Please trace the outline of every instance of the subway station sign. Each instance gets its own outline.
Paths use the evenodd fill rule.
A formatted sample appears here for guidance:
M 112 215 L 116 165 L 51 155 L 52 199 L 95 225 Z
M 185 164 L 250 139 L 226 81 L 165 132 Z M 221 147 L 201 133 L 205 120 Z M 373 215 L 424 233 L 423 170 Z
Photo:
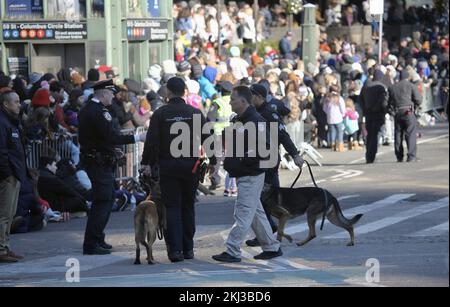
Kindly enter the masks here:
M 127 20 L 127 37 L 129 41 L 147 41 L 145 40 L 154 41 L 164 41 L 168 39 L 169 30 L 168 27 L 168 20 L 150 20 L 148 19 L 144 20 L 140 20 L 134 19 L 132 20 Z
M 53 22 L 49 23 L 3 23 L 2 28 L 2 33 L 4 41 L 13 40 L 83 40 L 87 39 L 87 24 L 80 22 Z

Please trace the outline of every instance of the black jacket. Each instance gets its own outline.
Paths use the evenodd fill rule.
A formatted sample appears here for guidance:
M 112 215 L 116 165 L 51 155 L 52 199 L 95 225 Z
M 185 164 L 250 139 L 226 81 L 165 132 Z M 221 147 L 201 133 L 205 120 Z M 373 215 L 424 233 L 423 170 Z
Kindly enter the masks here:
M 410 106 L 414 108 L 419 108 L 422 102 L 422 98 L 416 85 L 412 84 L 409 80 L 405 79 L 394 85 L 389 88 L 389 105 L 390 109 L 394 110 L 398 110 L 400 108 L 404 108 Z
M 53 210 L 62 210 L 66 212 L 69 211 L 73 207 L 77 207 L 77 210 L 72 210 L 72 212 L 81 211 L 87 211 L 87 207 L 84 209 L 85 203 L 85 199 L 78 193 L 58 177 L 46 169 L 40 169 L 39 172 L 38 189 L 40 197 L 48 202 Z M 75 201 L 77 204 L 76 206 L 72 206 Z
M 114 128 L 113 117 L 107 108 L 97 100 L 91 99 L 80 111 L 78 116 L 79 124 L 79 140 L 82 153 L 91 153 L 93 150 L 103 154 L 113 154 L 115 149 L 118 145 L 122 145 L 135 143 L 134 135 L 120 135 L 118 131 Z
M 244 130 L 238 129 L 233 131 L 233 153 L 227 152 L 224 163 L 224 167 L 231 177 L 237 178 L 249 176 L 257 176 L 268 170 L 266 169 L 262 169 L 260 163 L 264 160 L 256 150 L 256 157 L 252 157 L 249 146 L 250 142 L 248 134 Z M 248 123 L 254 123 L 258 129 L 258 130 L 264 128 L 266 135 L 266 148 L 270 147 L 270 141 L 269 130 L 265 128 L 267 124 L 265 119 L 259 114 L 253 106 L 250 106 L 242 116 L 237 116 L 231 121 L 234 123 L 241 123 L 244 125 Z M 239 133 L 241 138 L 244 133 L 244 149 L 243 147 L 244 157 L 238 157 L 237 150 L 242 150 L 242 148 L 236 148 L 236 146 Z M 225 129 L 225 135 L 232 134 L 226 130 L 233 129 L 233 126 Z M 258 139 L 256 143 L 258 149 Z
M 13 175 L 17 180 L 23 182 L 27 176 L 27 171 L 24 145 L 22 136 L 22 132 L 18 120 L 13 118 L 0 107 L 0 182 Z
M 389 98 L 389 93 L 387 88 L 381 81 L 377 81 L 367 80 L 361 92 L 360 97 L 360 104 L 365 116 L 368 116 L 376 114 L 381 114 L 383 115 L 387 113 L 388 102 Z
M 126 112 L 123 103 L 115 98 L 114 97 L 112 105 L 112 109 L 113 109 L 115 114 L 114 114 L 117 118 L 120 126 L 122 126 L 128 122 L 133 120 L 133 116 L 131 112 Z
M 273 98 L 270 98 L 268 103 L 271 108 L 282 117 L 284 117 L 288 116 L 291 112 L 291 110 L 287 107 L 285 105 L 282 101 L 272 97 Z
M 145 145 L 142 161 L 142 165 L 149 165 L 153 167 L 159 164 L 161 175 L 173 175 L 177 173 L 183 176 L 187 175 L 192 172 L 193 168 L 199 157 L 199 147 L 195 148 L 193 141 L 195 139 L 198 145 L 202 145 L 206 139 L 212 135 L 212 132 L 206 134 L 201 131 L 196 131 L 195 128 L 203 128 L 206 123 L 206 119 L 200 111 L 186 104 L 185 100 L 181 98 L 173 98 L 165 105 L 159 108 L 152 116 L 150 126 Z M 174 157 L 171 152 L 171 146 L 175 139 L 179 139 L 181 134 L 171 134 L 170 131 L 174 123 L 185 123 L 189 126 L 190 132 L 189 138 L 190 144 L 189 151 L 189 155 L 180 157 Z M 215 160 L 212 156 L 211 164 L 215 164 Z M 200 122 L 194 122 L 194 118 L 198 118 Z
M 278 139 L 280 144 L 284 147 L 291 157 L 295 157 L 300 153 L 292 141 L 289 135 L 286 130 L 285 126 L 281 119 L 280 115 L 272 109 L 268 103 L 264 103 L 260 108 L 257 108 L 258 113 L 265 119 L 268 124 L 275 122 L 278 124 Z

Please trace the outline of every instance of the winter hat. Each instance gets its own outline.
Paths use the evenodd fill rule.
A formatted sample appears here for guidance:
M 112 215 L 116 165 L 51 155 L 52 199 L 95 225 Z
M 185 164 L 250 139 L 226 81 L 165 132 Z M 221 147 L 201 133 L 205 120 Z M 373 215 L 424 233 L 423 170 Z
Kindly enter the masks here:
M 389 75 L 391 78 L 396 79 L 397 75 L 398 75 L 397 71 L 394 66 L 390 65 L 386 67 Z
M 352 70 L 362 73 L 364 72 L 362 67 L 360 63 L 353 63 L 352 66 Z
M 376 65 L 378 63 L 373 59 L 368 59 L 367 64 L 367 68 L 369 69 Z
M 163 70 L 165 74 L 167 74 L 176 75 L 178 71 L 176 66 L 175 61 L 171 60 L 165 60 L 163 63 Z
M 66 114 L 65 121 L 69 126 L 78 127 L 78 122 L 77 113 L 71 110 L 68 110 Z
M 203 75 L 203 69 L 201 65 L 199 64 L 197 64 L 192 66 L 192 75 L 194 79 L 200 79 Z
M 190 80 L 186 82 L 186 85 L 190 94 L 199 94 L 200 92 L 200 85 L 197 81 L 193 80 Z
M 216 68 L 209 66 L 205 68 L 204 74 L 205 78 L 206 78 L 212 83 L 214 83 L 216 79 L 218 72 Z
M 234 46 L 230 48 L 230 53 L 232 57 L 240 57 L 241 53 L 240 49 L 238 47 Z
M 167 84 L 167 89 L 172 93 L 176 95 L 182 95 L 184 92 L 186 88 L 186 84 L 183 79 L 176 77 L 174 77 L 170 79 Z
M 34 84 L 42 78 L 42 74 L 35 72 L 34 72 L 30 74 L 29 78 L 30 84 Z
M 267 98 L 268 93 L 267 88 L 260 84 L 254 84 L 250 87 L 250 91 L 251 90 L 253 95 L 256 95 L 261 97 L 265 99 Z
M 100 77 L 100 74 L 98 70 L 96 69 L 90 69 L 88 73 L 88 80 L 91 81 L 95 81 L 95 82 L 99 81 Z
M 36 92 L 32 99 L 32 106 L 35 107 L 50 107 L 51 103 L 53 102 L 51 98 L 50 91 L 47 89 L 43 88 L 36 91 Z
M 189 62 L 188 61 L 184 61 L 180 63 L 178 67 L 178 71 L 181 73 L 186 72 L 191 70 L 191 66 Z
M 150 78 L 157 80 L 161 80 L 162 67 L 156 63 L 149 68 L 149 72 L 148 73 Z

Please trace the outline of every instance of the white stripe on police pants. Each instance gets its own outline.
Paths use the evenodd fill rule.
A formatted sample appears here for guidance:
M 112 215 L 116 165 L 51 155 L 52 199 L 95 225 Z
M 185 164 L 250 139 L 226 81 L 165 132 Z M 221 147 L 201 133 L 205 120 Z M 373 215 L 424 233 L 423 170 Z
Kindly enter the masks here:
M 243 177 L 237 179 L 238 191 L 238 197 L 236 201 L 234 214 L 235 222 L 228 237 L 226 244 L 227 249 L 227 253 L 235 257 L 241 257 L 241 247 L 250 229 L 252 229 L 261 244 L 264 251 L 278 251 L 280 244 L 276 239 L 273 233 L 260 200 L 261 193 L 263 188 L 265 175 Z

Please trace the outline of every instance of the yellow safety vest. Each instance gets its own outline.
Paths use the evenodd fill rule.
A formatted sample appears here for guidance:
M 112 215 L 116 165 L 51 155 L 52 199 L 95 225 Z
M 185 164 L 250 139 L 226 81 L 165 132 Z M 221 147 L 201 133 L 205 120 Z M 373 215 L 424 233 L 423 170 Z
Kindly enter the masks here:
M 225 96 L 214 100 L 214 103 L 216 103 L 218 107 L 218 117 L 215 124 L 214 125 L 214 129 L 215 135 L 219 135 L 218 136 L 222 135 L 223 130 L 228 127 L 230 126 L 230 119 L 233 113 L 232 108 L 230 104 L 231 98 L 231 96 Z

